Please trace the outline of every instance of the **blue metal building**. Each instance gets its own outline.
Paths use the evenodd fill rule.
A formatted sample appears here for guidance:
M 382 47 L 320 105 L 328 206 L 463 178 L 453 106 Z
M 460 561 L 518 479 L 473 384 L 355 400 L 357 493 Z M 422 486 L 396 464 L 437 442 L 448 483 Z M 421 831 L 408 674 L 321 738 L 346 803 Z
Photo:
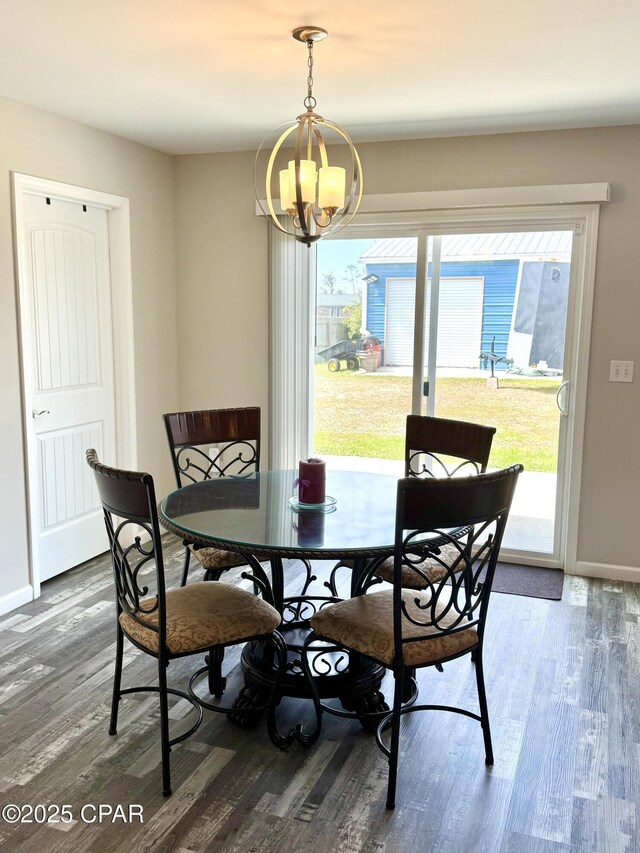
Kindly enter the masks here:
M 520 289 L 526 265 L 532 263 L 543 273 L 545 264 L 561 270 L 563 279 L 568 280 L 572 232 L 515 232 L 506 234 L 454 235 L 442 237 L 440 301 L 438 328 L 438 366 L 480 367 L 479 353 L 494 348 L 497 355 L 506 356 L 519 349 L 516 318 Z M 366 285 L 363 320 L 368 331 L 379 338 L 383 345 L 383 364 L 410 364 L 412 347 L 417 238 L 394 238 L 375 241 L 359 258 L 365 275 L 377 277 Z M 432 273 L 429 262 L 428 277 Z

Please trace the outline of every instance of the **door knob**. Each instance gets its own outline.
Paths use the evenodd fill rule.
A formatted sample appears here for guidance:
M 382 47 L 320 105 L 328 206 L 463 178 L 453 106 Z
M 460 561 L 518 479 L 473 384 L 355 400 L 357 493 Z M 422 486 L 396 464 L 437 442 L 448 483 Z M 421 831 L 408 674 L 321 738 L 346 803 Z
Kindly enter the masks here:
M 35 419 L 41 417 L 41 416 L 50 414 L 50 410 L 42 409 L 43 410 L 35 411 L 37 410 L 32 410 L 32 417 Z

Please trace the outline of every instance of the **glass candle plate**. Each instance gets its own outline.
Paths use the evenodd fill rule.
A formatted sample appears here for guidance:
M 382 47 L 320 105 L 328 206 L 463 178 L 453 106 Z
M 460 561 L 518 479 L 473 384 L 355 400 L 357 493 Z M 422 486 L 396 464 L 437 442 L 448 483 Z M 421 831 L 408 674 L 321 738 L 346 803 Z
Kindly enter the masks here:
M 335 498 L 327 495 L 324 502 L 316 504 L 301 503 L 296 496 L 290 497 L 288 502 L 291 509 L 296 512 L 312 511 L 325 513 L 332 512 L 336 509 L 336 504 L 337 502 Z

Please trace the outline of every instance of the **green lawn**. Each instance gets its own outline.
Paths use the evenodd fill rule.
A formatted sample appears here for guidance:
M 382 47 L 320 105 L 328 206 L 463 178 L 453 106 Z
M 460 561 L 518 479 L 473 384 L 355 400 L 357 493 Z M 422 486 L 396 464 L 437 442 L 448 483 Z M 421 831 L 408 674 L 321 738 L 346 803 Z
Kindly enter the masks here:
M 498 391 L 489 389 L 484 378 L 440 378 L 436 384 L 436 415 L 492 425 L 497 428 L 490 461 L 490 467 L 502 467 L 519 461 L 530 471 L 554 472 L 556 468 L 559 413 L 554 401 L 561 379 L 500 378 Z M 315 368 L 314 452 L 318 454 L 347 455 L 402 460 L 404 451 L 404 435 L 406 414 L 411 411 L 411 378 L 405 377 L 355 373 L 344 371 L 330 375 L 325 364 L 317 364 Z

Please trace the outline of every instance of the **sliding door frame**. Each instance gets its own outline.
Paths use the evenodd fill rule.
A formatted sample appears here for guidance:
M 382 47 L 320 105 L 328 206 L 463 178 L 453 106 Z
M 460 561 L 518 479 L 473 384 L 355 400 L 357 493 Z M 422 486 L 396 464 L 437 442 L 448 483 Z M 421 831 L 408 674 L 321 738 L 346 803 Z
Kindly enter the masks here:
M 501 550 L 501 558 L 508 561 L 563 569 L 568 574 L 576 574 L 578 528 L 589 358 L 599 216 L 599 204 L 553 204 L 553 205 L 359 214 L 342 234 L 342 239 L 355 239 L 382 236 L 413 236 L 418 238 L 416 282 L 416 319 L 414 343 L 414 369 L 412 408 L 414 412 L 421 412 L 424 356 L 425 306 L 428 239 L 452 233 L 483 233 L 507 231 L 573 230 L 573 239 L 565 346 L 564 379 L 570 380 L 567 417 L 562 416 L 557 457 L 563 463 L 558 467 L 556 525 L 554 531 L 554 553 Z M 435 371 L 434 357 L 428 360 L 427 369 Z M 430 337 L 430 352 L 437 343 Z M 311 392 L 307 403 L 311 409 L 313 397 Z

